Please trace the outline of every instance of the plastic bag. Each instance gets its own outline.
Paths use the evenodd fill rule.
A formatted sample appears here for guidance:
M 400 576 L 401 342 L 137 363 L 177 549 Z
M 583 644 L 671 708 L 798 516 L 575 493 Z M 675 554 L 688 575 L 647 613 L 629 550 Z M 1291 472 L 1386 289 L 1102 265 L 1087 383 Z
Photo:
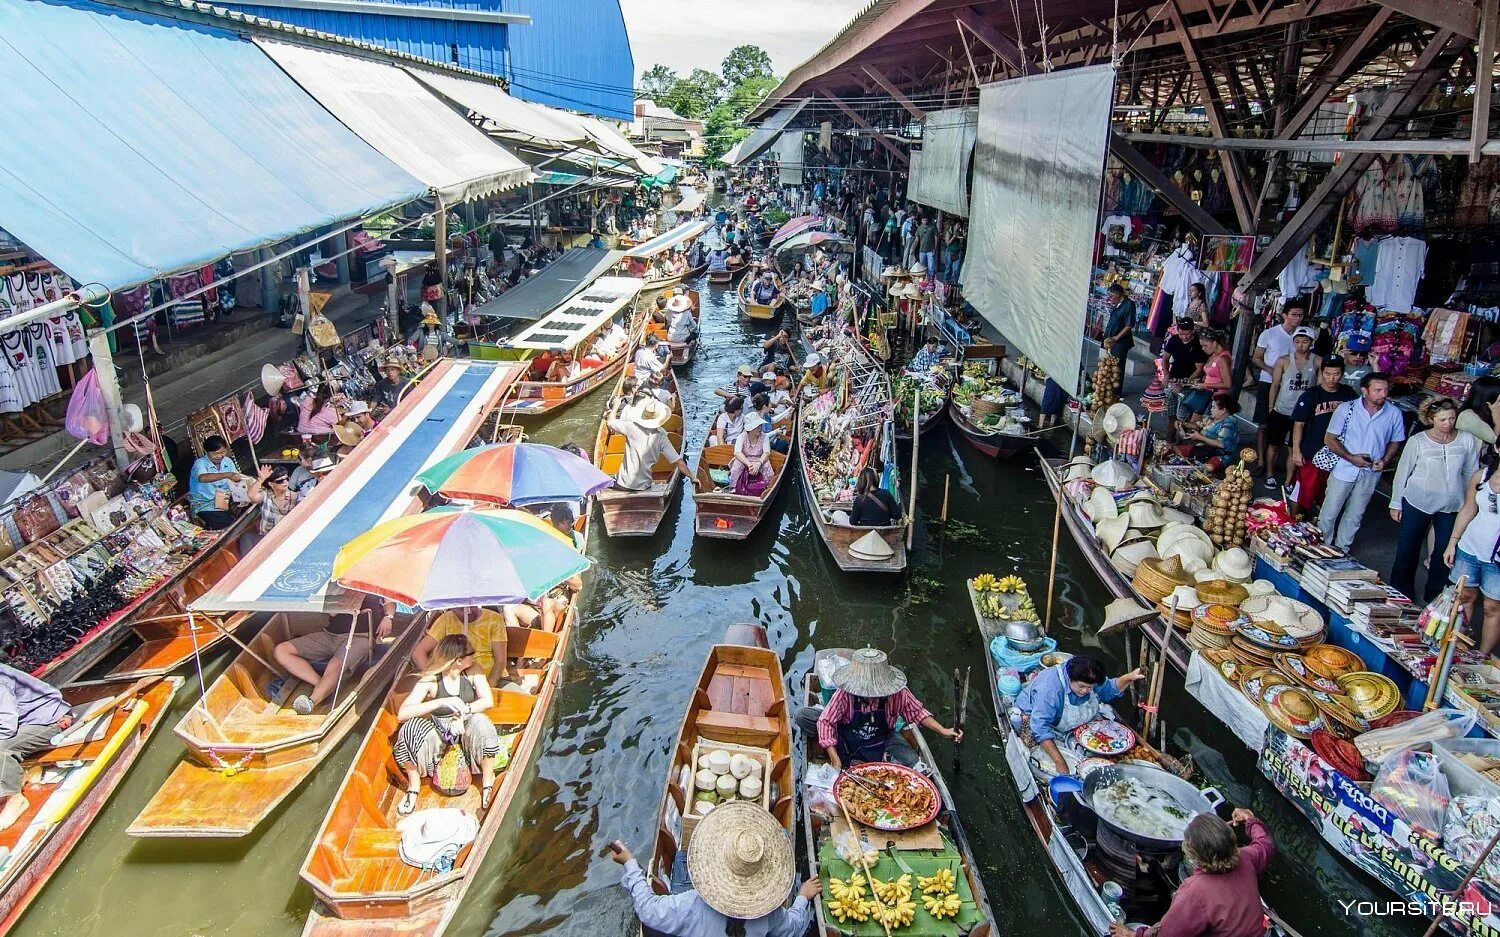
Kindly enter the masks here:
M 1465 607 L 1457 604 L 1457 584 L 1450 584 L 1431 602 L 1423 610 L 1419 618 L 1419 626 L 1427 638 L 1435 642 L 1441 642 L 1455 624 L 1462 629 L 1465 622 Z
M 1354 743 L 1367 763 L 1379 764 L 1395 753 L 1421 743 L 1466 736 L 1476 723 L 1477 713 L 1450 709 L 1438 709 L 1397 725 L 1364 733 L 1354 738 Z
M 1500 821 L 1500 798 L 1469 794 L 1455 796 L 1449 806 L 1444 827 L 1443 848 L 1467 867 L 1474 863 L 1487 845 Z M 1500 883 L 1500 851 L 1492 851 L 1479 872 L 1480 876 L 1492 883 Z
M 91 368 L 73 388 L 66 412 L 65 427 L 68 433 L 78 439 L 102 446 L 110 440 L 107 408 L 104 403 L 95 370 Z
M 1446 818 L 1450 797 L 1448 779 L 1442 770 L 1437 756 L 1430 752 L 1407 749 L 1394 754 L 1382 764 L 1370 791 L 1370 796 L 1434 841 L 1440 841 Z

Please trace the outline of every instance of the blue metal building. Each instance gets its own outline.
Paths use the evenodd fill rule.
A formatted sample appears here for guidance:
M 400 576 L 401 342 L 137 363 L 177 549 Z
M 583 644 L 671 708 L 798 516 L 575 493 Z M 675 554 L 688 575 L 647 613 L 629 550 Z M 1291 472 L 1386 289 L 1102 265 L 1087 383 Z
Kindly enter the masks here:
M 627 121 L 633 118 L 633 59 L 619 0 L 263 0 L 259 3 L 231 2 L 221 4 L 250 14 L 376 44 L 424 58 L 447 62 L 502 77 L 510 81 L 512 94 L 525 100 Z

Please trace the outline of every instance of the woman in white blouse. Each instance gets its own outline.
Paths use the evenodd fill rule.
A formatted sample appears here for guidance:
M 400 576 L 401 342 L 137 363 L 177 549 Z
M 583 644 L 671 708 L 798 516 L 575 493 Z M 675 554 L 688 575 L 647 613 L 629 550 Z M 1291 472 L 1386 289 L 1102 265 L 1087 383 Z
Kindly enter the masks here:
M 1466 482 L 1478 469 L 1481 444 L 1473 434 L 1457 429 L 1458 405 L 1449 397 L 1434 397 L 1423 403 L 1418 412 L 1419 421 L 1429 429 L 1409 437 L 1402 452 L 1393 480 L 1389 514 L 1400 524 L 1390 581 L 1392 586 L 1412 598 L 1425 602 L 1437 596 L 1449 580 L 1449 567 L 1442 554 L 1453 532 L 1454 524 L 1464 501 Z M 1415 596 L 1415 574 L 1431 530 L 1435 546 L 1428 559 L 1428 571 L 1423 597 Z

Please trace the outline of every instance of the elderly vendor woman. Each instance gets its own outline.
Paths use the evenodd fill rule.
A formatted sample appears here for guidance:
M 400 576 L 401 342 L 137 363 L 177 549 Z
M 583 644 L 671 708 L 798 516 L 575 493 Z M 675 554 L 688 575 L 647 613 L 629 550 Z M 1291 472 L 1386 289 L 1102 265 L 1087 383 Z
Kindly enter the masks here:
M 1144 677 L 1139 669 L 1107 681 L 1103 665 L 1098 659 L 1076 655 L 1063 663 L 1047 668 L 1029 682 L 1018 697 L 1013 719 L 1024 722 L 1028 727 L 1032 738 L 1050 757 L 1058 773 L 1068 773 L 1069 768 L 1058 746 L 1058 739 L 1065 739 L 1075 729 L 1105 714 L 1112 715 L 1104 706 L 1119 697 L 1132 684 Z
M 853 651 L 850 662 L 833 673 L 830 681 L 837 689 L 826 707 L 804 707 L 797 713 L 797 724 L 805 733 L 815 732 L 832 765 L 838 767 L 860 762 L 890 761 L 913 767 L 919 759 L 916 750 L 897 733 L 898 720 L 909 726 L 920 725 L 938 734 L 959 741 L 963 732 L 943 727 L 906 687 L 907 679 L 903 671 L 889 664 L 884 652 L 869 647 Z

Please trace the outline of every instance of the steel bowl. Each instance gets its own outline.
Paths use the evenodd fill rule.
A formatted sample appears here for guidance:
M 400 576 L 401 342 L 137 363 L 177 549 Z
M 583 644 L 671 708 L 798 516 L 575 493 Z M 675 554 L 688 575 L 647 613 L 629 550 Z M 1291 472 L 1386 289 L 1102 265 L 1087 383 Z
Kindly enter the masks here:
M 1119 780 L 1130 778 L 1161 793 L 1193 816 L 1214 811 L 1224 800 L 1223 796 L 1213 788 L 1199 789 L 1188 782 L 1157 767 L 1141 764 L 1117 764 L 1092 770 L 1083 781 L 1083 790 L 1076 796 L 1098 816 L 1098 821 L 1129 841 L 1153 850 L 1163 851 L 1180 847 L 1182 838 L 1162 839 L 1143 835 L 1116 823 L 1094 810 L 1094 798 L 1100 791 Z

